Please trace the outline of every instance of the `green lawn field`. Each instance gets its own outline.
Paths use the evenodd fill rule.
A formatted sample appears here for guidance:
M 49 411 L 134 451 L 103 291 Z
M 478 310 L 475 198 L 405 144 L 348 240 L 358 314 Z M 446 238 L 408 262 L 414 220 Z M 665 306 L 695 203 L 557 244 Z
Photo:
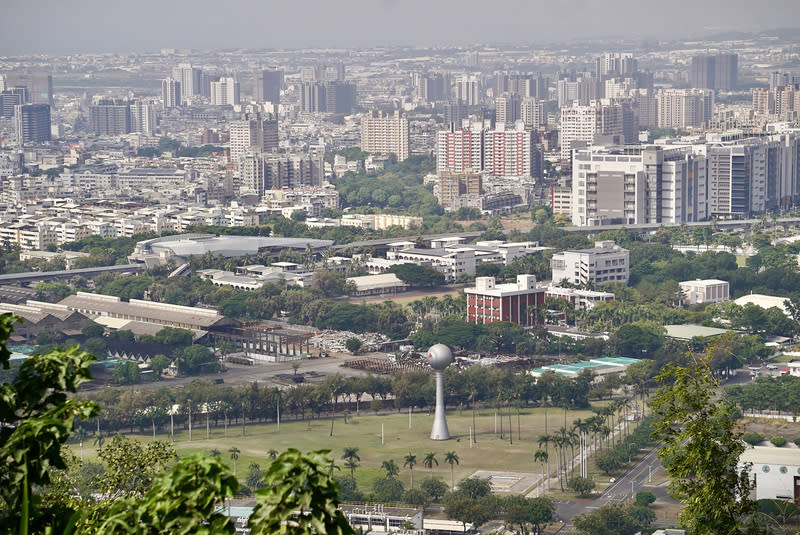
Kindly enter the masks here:
M 330 419 L 307 421 L 282 421 L 279 432 L 275 424 L 248 425 L 243 433 L 242 425 L 229 426 L 225 437 L 223 428 L 211 428 L 208 440 L 205 426 L 193 428 L 191 442 L 185 429 L 176 429 L 175 448 L 181 456 L 199 452 L 206 453 L 213 449 L 219 450 L 229 465 L 233 466 L 228 450 L 234 446 L 241 451 L 237 464 L 237 476 L 244 481 L 250 463 L 260 463 L 263 469 L 268 462 L 267 452 L 273 448 L 279 452 L 291 447 L 306 451 L 330 448 L 336 464 L 343 467 L 342 453 L 345 447 L 358 447 L 361 463 L 356 472 L 356 480 L 361 489 L 368 490 L 376 478 L 383 475 L 380 466 L 383 461 L 392 459 L 402 468 L 399 477 L 407 488 L 410 482 L 410 473 L 403 465 L 404 457 L 410 452 L 416 455 L 418 463 L 414 470 L 415 483 L 430 473 L 421 463 L 427 452 L 435 452 L 440 465 L 434 467 L 433 474 L 450 483 L 450 466 L 443 461 L 445 452 L 454 451 L 459 458 L 459 464 L 454 466 L 456 482 L 478 470 L 516 471 L 540 473 L 540 466 L 532 460 L 539 436 L 545 433 L 545 408 L 521 410 L 518 426 L 516 410 L 512 410 L 513 445 L 508 438 L 508 411 L 504 411 L 503 425 L 504 439 L 500 439 L 498 418 L 498 433 L 495 435 L 495 413 L 492 408 L 476 412 L 477 440 L 470 449 L 469 428 L 472 424 L 472 411 L 449 411 L 447 417 L 452 440 L 434 441 L 428 439 L 434 415 L 422 412 L 412 414 L 410 430 L 408 412 L 376 415 L 371 412 L 349 417 L 346 425 L 340 416 L 334 422 L 332 437 Z M 547 411 L 547 432 L 552 434 L 565 424 L 565 410 L 550 407 Z M 589 410 L 566 412 L 567 427 L 577 418 L 585 418 L 594 414 Z M 86 459 L 97 456 L 90 438 L 84 446 Z M 168 426 L 165 432 L 157 433 L 156 439 L 169 441 Z M 133 435 L 144 441 L 152 440 L 152 434 Z M 381 443 L 381 425 L 385 441 Z M 78 455 L 78 448 L 73 444 L 73 451 Z

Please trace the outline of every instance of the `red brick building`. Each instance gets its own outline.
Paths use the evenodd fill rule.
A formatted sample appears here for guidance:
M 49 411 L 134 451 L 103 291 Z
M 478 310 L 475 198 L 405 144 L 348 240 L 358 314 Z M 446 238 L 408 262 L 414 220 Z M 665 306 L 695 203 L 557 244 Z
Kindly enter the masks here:
M 517 283 L 495 284 L 495 277 L 477 277 L 475 288 L 465 288 L 467 299 L 467 321 L 476 324 L 482 324 L 500 321 L 506 321 L 525 326 L 533 325 L 541 315 L 530 313 L 530 306 L 541 310 L 545 296 L 545 288 L 537 286 L 535 275 L 517 275 Z

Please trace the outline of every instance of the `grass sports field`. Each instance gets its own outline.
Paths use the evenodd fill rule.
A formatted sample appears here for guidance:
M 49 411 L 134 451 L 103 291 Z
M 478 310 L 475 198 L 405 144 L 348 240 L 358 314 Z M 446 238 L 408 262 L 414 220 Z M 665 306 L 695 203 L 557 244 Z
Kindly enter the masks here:
M 401 468 L 400 479 L 407 488 L 410 473 L 403 465 L 404 457 L 410 452 L 418 457 L 414 471 L 416 482 L 430 473 L 422 464 L 425 453 L 434 452 L 439 462 L 433 473 L 450 483 L 450 466 L 444 462 L 444 452 L 455 451 L 460 463 L 454 467 L 456 481 L 480 470 L 513 471 L 540 473 L 540 465 L 533 462 L 533 453 L 538 447 L 537 438 L 545 432 L 545 408 L 521 410 L 518 431 L 516 410 L 512 410 L 513 445 L 508 440 L 508 410 L 503 413 L 504 440 L 500 439 L 498 418 L 498 433 L 495 435 L 495 413 L 492 408 L 476 412 L 477 442 L 470 449 L 469 428 L 472 424 L 472 411 L 449 411 L 447 417 L 452 440 L 446 441 L 433 441 L 429 439 L 433 417 L 426 412 L 413 413 L 410 430 L 408 412 L 376 415 L 362 411 L 360 416 L 350 416 L 346 425 L 340 416 L 334 421 L 334 436 L 330 437 L 331 423 L 329 419 L 309 421 L 282 421 L 279 432 L 275 424 L 247 425 L 244 436 L 241 425 L 228 427 L 226 438 L 222 428 L 211 428 L 208 440 L 205 425 L 193 429 L 191 443 L 186 430 L 176 429 L 175 446 L 180 456 L 217 449 L 232 468 L 229 451 L 234 446 L 241 450 L 237 465 L 237 476 L 244 481 L 250 463 L 259 463 L 263 469 L 268 462 L 267 452 L 273 448 L 279 452 L 291 447 L 305 451 L 330 448 L 338 466 L 343 466 L 342 453 L 345 447 L 358 447 L 361 463 L 356 472 L 356 479 L 360 489 L 369 490 L 375 479 L 383 475 L 380 466 L 382 461 L 393 459 Z M 547 432 L 553 433 L 564 424 L 565 410 L 556 408 L 547 408 Z M 575 419 L 592 416 L 591 410 L 567 411 L 566 419 L 568 428 Z M 83 446 L 86 459 L 95 457 L 96 451 L 90 438 Z M 133 435 L 143 441 L 152 441 L 152 434 Z M 168 433 L 158 433 L 155 438 L 169 441 Z M 383 424 L 384 444 L 381 443 L 381 428 Z M 79 454 L 77 446 L 73 445 L 74 454 Z M 199 419 L 195 425 L 202 425 Z

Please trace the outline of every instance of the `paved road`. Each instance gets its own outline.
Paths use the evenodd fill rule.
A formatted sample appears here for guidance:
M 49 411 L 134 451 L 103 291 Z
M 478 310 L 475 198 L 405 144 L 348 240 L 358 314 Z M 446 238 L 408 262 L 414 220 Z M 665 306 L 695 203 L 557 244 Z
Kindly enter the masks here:
M 618 479 L 597 498 L 589 500 L 573 500 L 557 502 L 556 515 L 565 522 L 564 530 L 568 532 L 575 529 L 572 521 L 576 516 L 587 513 L 606 505 L 624 502 L 650 484 L 651 477 L 661 466 L 657 454 L 658 449 L 654 449 L 648 453 L 629 471 L 625 475 Z

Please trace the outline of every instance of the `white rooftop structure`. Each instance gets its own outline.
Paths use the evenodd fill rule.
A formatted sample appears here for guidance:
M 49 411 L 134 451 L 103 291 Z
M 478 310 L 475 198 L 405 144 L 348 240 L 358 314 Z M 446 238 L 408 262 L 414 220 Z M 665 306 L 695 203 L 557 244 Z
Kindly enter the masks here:
M 778 308 L 788 316 L 790 316 L 790 313 L 785 303 L 789 298 L 785 297 L 772 296 L 761 294 L 749 294 L 738 298 L 733 302 L 740 306 L 744 306 L 749 303 L 754 304 L 762 308 L 767 309 L 774 307 Z

